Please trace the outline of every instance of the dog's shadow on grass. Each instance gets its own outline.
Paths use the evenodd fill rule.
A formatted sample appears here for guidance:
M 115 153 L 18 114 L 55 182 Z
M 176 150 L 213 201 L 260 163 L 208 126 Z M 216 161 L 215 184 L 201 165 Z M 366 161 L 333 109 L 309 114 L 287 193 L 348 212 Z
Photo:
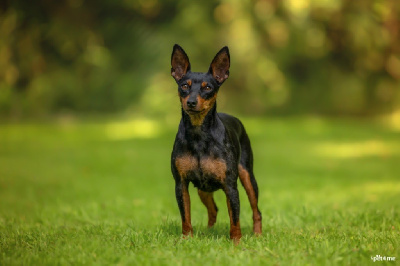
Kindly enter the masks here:
M 200 239 L 214 239 L 212 238 L 225 239 L 223 238 L 230 239 L 229 235 L 230 225 L 226 223 L 216 224 L 210 228 L 206 225 L 199 225 L 193 224 L 193 236 Z M 179 222 L 172 221 L 168 221 L 159 226 L 162 231 L 170 236 L 181 237 L 182 235 L 182 228 Z M 253 236 L 252 228 L 244 226 L 242 226 L 242 236 Z

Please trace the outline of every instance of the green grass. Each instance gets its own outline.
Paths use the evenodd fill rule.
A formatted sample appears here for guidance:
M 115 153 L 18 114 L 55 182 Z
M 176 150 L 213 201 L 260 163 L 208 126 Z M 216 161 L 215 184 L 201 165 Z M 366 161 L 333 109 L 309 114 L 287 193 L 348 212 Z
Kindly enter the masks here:
M 242 242 L 236 247 L 229 239 L 229 222 L 224 194 L 220 191 L 216 193 L 216 201 L 220 210 L 215 228 L 207 229 L 206 211 L 197 196 L 195 189 L 191 186 L 193 238 L 181 239 L 180 217 L 174 196 L 174 184 L 170 169 L 170 157 L 177 121 L 172 126 L 148 121 L 61 121 L 53 123 L 0 124 L 0 265 L 112 264 L 131 265 L 216 265 L 272 264 L 277 265 L 334 264 L 363 265 L 372 263 L 371 256 L 379 255 L 400 258 L 400 134 L 377 124 L 363 122 L 304 118 L 300 119 L 243 119 L 251 139 L 255 156 L 255 173 L 260 189 L 260 209 L 263 215 L 263 235 L 257 238 L 252 235 L 251 211 L 244 190 L 240 187 L 241 206 Z

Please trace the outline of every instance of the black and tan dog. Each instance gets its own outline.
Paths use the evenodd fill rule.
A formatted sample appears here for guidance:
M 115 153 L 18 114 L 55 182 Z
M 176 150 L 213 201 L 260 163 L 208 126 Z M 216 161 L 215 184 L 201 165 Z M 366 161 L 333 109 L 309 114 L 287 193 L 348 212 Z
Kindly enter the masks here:
M 186 235 L 193 234 L 190 211 L 190 199 L 188 191 L 188 186 L 191 181 L 197 187 L 200 198 L 208 210 L 208 226 L 212 227 L 215 223 L 218 209 L 213 198 L 213 192 L 222 188 L 226 195 L 230 219 L 230 238 L 238 242 L 242 236 L 239 219 L 240 206 L 237 185 L 238 176 L 247 193 L 253 213 L 253 230 L 255 234 L 262 234 L 261 214 L 258 208 L 258 188 L 253 172 L 253 156 L 250 141 L 241 122 L 236 117 L 216 112 L 216 99 L 220 86 L 229 77 L 230 57 L 228 47 L 222 48 L 216 55 L 212 62 L 208 71 L 204 73 L 192 72 L 189 59 L 185 52 L 179 45 L 174 45 L 171 60 L 171 74 L 177 82 L 179 95 L 182 108 L 182 116 L 172 152 L 171 165 L 172 171 L 175 181 L 175 191 L 182 221 L 182 233 Z

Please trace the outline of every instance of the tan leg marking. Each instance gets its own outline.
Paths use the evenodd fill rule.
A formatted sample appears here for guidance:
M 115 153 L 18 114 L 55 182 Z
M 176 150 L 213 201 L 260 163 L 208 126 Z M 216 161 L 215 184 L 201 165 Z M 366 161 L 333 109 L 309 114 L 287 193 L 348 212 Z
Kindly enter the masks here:
M 193 231 L 191 223 L 191 219 L 190 202 L 190 197 L 188 191 L 188 187 L 184 185 L 182 193 L 184 205 L 184 214 L 185 218 L 186 219 L 182 220 L 182 234 L 186 236 L 187 235 L 193 235 Z
M 198 168 L 198 163 L 196 158 L 192 156 L 188 155 L 184 155 L 177 158 L 176 157 L 175 164 L 178 172 L 182 180 L 183 185 L 182 186 L 182 195 L 184 207 L 184 219 L 182 219 L 182 231 L 183 235 L 193 235 L 193 231 L 191 223 L 190 202 L 190 196 L 188 190 L 185 179 L 189 171 L 192 171 Z
M 227 198 L 227 203 L 230 220 L 230 237 L 234 242 L 236 245 L 239 244 L 240 240 L 241 236 L 242 237 L 240 225 L 240 221 L 238 219 L 237 224 L 234 224 L 232 215 L 232 211 L 230 201 L 228 197 Z
M 262 225 L 261 221 L 262 219 L 258 209 L 258 201 L 256 197 L 255 192 L 252 185 L 250 180 L 250 176 L 248 172 L 243 166 L 239 164 L 239 176 L 240 180 L 246 191 L 253 213 L 253 232 L 256 234 L 261 234 L 262 232 Z

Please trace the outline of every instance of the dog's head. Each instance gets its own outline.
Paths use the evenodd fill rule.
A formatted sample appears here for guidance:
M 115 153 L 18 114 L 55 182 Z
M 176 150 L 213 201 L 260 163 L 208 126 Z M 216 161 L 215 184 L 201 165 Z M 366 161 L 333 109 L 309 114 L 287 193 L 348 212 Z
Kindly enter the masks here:
M 193 125 L 200 125 L 202 122 L 205 116 L 215 104 L 217 95 L 219 88 L 229 75 L 230 60 L 229 49 L 225 46 L 219 51 L 211 62 L 208 72 L 191 72 L 191 67 L 188 56 L 185 52 L 179 45 L 175 44 L 173 48 L 171 59 L 171 74 L 177 82 L 179 95 L 183 110 L 190 116 Z

